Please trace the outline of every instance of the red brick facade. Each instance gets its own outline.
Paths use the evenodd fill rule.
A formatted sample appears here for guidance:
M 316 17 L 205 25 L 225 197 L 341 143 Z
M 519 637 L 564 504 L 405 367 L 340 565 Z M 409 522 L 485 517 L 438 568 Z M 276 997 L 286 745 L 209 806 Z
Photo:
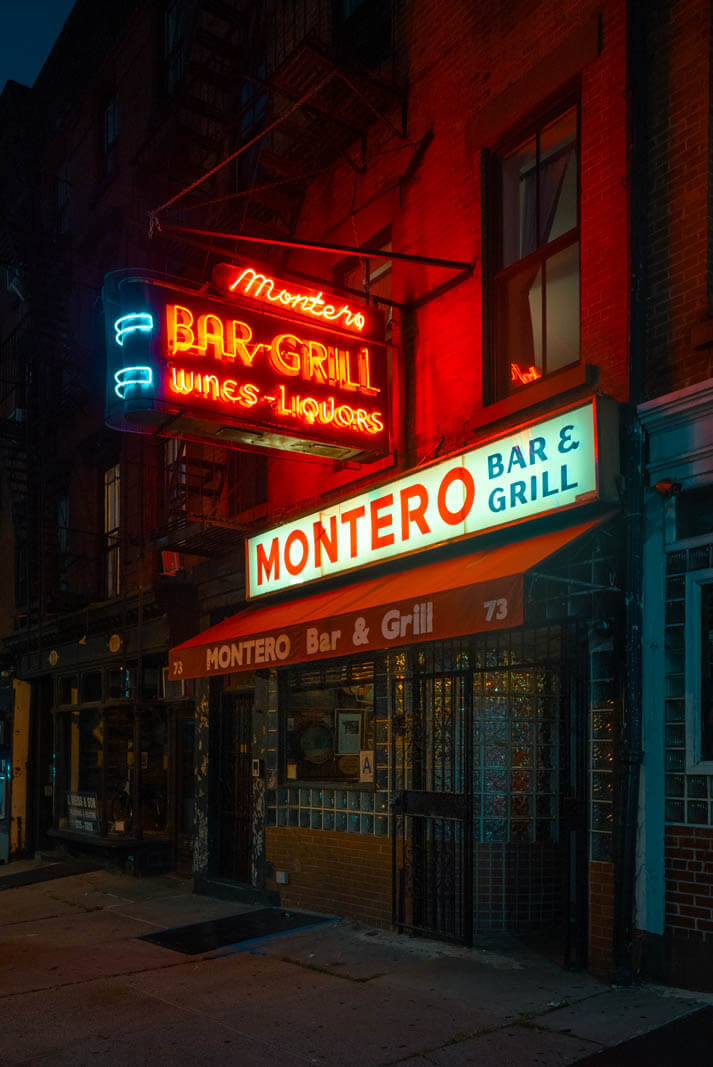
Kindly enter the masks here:
M 649 58 L 651 66 L 650 97 L 650 204 L 649 227 L 650 269 L 648 309 L 647 396 L 654 397 L 709 378 L 713 370 L 713 349 L 710 345 L 695 347 L 694 328 L 711 317 L 711 288 L 710 247 L 712 224 L 709 186 L 710 148 L 710 5 L 703 0 L 674 0 L 653 6 Z
M 666 833 L 665 846 L 666 868 L 666 926 L 675 936 L 713 943 L 713 829 L 697 826 L 668 826 Z
M 279 890 L 281 905 L 348 917 L 370 924 L 383 926 L 391 923 L 391 881 L 392 859 L 391 843 L 388 839 L 356 834 L 330 833 L 293 828 L 269 828 L 266 832 L 266 857 L 273 870 L 286 872 L 289 880 L 287 885 L 276 883 L 274 875 L 267 880 L 267 888 Z
M 589 966 L 592 971 L 607 974 L 611 969 L 613 960 L 612 943 L 614 916 L 614 867 L 613 863 L 595 862 L 590 864 L 589 891 Z

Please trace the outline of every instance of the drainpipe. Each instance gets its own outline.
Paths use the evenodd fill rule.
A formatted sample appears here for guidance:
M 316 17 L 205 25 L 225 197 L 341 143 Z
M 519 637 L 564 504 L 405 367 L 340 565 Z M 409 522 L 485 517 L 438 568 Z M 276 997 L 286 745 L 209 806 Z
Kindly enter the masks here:
M 631 982 L 633 975 L 633 952 L 637 830 L 639 813 L 639 788 L 642 757 L 642 605 L 643 509 L 645 466 L 644 435 L 635 410 L 643 398 L 644 362 L 646 339 L 647 260 L 648 130 L 646 44 L 648 33 L 647 0 L 629 0 L 627 7 L 627 128 L 628 141 L 630 286 L 629 403 L 622 416 L 622 430 L 625 518 L 625 672 L 623 682 L 623 717 L 621 739 L 621 771 L 616 808 L 613 953 L 614 976 L 620 982 Z

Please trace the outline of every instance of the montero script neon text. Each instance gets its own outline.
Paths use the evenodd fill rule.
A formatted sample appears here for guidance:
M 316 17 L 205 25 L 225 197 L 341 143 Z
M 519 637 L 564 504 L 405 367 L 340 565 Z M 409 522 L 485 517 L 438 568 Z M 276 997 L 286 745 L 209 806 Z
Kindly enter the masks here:
M 231 291 L 288 309 L 298 314 L 302 314 L 327 321 L 359 332 L 363 331 L 366 321 L 364 315 L 345 304 L 340 307 L 325 300 L 322 291 L 311 294 L 290 291 L 273 278 L 258 272 L 253 267 L 246 267 L 238 272 L 235 278 L 228 282 L 227 288 Z

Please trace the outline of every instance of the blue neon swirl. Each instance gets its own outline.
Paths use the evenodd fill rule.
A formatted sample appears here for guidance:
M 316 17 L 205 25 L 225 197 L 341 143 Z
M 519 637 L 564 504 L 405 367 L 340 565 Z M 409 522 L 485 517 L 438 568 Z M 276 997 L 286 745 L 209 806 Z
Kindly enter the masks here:
M 115 391 L 116 395 L 121 399 L 125 399 L 126 390 L 130 386 L 138 386 L 144 388 L 150 388 L 153 382 L 153 375 L 152 368 L 148 366 L 136 366 L 123 368 L 115 372 L 114 377 L 116 382 Z
M 122 316 L 115 321 L 114 325 L 116 342 L 119 346 L 123 346 L 125 336 L 130 333 L 137 331 L 149 332 L 153 330 L 153 319 L 150 313 L 133 313 Z

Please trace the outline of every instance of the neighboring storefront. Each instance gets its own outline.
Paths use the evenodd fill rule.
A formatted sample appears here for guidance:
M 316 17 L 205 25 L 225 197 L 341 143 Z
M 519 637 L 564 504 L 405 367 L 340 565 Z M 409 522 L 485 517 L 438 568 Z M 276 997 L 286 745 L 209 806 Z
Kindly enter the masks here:
M 120 604 L 104 603 L 63 621 L 62 629 L 47 635 L 50 651 L 44 654 L 24 653 L 20 665 L 29 683 L 25 735 L 31 763 L 30 799 L 23 832 L 40 848 L 58 844 L 71 852 L 95 854 L 138 874 L 192 868 L 194 709 L 182 686 L 169 683 L 166 662 L 171 636 L 181 632 L 149 591 Z
M 644 972 L 673 984 L 713 990 L 710 939 L 713 922 L 713 625 L 713 380 L 708 380 L 641 404 L 638 413 L 648 436 L 648 487 L 645 516 L 643 669 L 644 769 L 639 846 L 636 924 L 642 936 L 640 965 Z
M 249 539 L 245 580 L 253 605 L 171 650 L 170 677 L 195 679 L 200 750 L 211 754 L 212 770 L 196 788 L 205 800 L 197 829 L 196 871 L 198 887 L 231 877 L 279 892 L 282 902 L 469 942 L 476 933 L 558 927 L 568 961 L 582 963 L 586 955 L 588 886 L 593 864 L 611 862 L 614 747 L 619 693 L 621 539 L 611 504 L 616 498 L 618 424 L 616 407 L 599 398 L 560 410 L 487 442 Z

